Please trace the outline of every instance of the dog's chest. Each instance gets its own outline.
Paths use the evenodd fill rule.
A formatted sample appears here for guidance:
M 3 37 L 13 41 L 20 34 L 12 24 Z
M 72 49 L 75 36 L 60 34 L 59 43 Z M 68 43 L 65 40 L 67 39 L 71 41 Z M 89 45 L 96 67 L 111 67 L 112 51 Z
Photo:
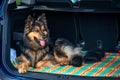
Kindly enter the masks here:
M 48 49 L 46 47 L 45 49 L 34 51 L 32 51 L 31 60 L 31 65 L 34 66 L 35 66 L 35 64 L 39 61 L 43 59 L 48 52 Z

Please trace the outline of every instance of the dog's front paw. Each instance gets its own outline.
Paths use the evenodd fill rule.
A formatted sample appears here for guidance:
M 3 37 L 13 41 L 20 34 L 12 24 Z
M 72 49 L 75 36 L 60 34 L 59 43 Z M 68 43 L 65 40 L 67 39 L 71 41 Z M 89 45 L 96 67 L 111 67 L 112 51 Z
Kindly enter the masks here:
M 29 67 L 29 63 L 28 65 L 26 62 L 22 62 L 24 63 L 21 63 L 18 69 L 18 72 L 21 73 L 26 73 Z
M 26 73 L 27 71 L 27 69 L 25 68 L 19 68 L 18 71 L 20 73 Z

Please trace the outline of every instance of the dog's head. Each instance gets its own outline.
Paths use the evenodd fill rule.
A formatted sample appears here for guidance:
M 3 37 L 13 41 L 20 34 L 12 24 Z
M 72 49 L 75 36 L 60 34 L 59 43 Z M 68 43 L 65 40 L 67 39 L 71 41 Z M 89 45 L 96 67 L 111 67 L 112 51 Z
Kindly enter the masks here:
M 26 24 L 24 30 L 24 36 L 25 44 L 28 43 L 27 45 L 29 45 L 29 47 L 37 49 L 38 48 L 43 48 L 48 44 L 49 34 L 49 30 L 48 30 L 46 18 L 44 12 L 43 14 L 39 16 L 35 21 L 32 16 L 29 15 L 26 21 Z M 26 42 L 26 37 L 28 39 Z
M 55 42 L 55 45 L 54 46 L 56 50 L 60 50 L 64 51 L 64 48 L 67 46 L 73 46 L 72 43 L 71 43 L 66 39 L 62 38 L 58 38 Z

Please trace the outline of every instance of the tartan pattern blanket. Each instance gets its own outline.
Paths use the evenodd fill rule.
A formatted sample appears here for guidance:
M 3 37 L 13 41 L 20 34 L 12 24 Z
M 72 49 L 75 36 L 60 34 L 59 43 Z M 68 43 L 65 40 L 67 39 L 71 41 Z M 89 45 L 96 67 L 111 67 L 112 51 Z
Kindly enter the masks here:
M 69 75 L 82 76 L 87 76 L 98 77 L 96 76 L 101 77 L 116 77 L 116 78 L 120 77 L 120 54 L 114 53 L 106 53 L 104 58 L 101 58 L 103 59 L 99 62 L 94 63 L 90 64 L 84 64 L 84 65 L 79 67 L 75 67 L 70 65 L 64 66 L 60 66 L 56 64 L 56 65 L 45 67 L 40 69 L 32 68 L 33 67 L 29 68 L 29 70 L 27 71 L 38 72 L 44 73 L 59 74 Z M 15 60 L 13 60 L 12 64 L 17 68 L 19 61 L 18 59 L 17 61 L 17 57 Z

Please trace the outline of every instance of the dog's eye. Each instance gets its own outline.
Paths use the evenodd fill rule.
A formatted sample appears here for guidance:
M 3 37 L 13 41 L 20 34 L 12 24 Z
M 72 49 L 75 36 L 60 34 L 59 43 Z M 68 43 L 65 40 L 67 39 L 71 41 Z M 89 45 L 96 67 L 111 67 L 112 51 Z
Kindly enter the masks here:
M 39 30 L 34 30 L 37 32 L 39 32 Z

